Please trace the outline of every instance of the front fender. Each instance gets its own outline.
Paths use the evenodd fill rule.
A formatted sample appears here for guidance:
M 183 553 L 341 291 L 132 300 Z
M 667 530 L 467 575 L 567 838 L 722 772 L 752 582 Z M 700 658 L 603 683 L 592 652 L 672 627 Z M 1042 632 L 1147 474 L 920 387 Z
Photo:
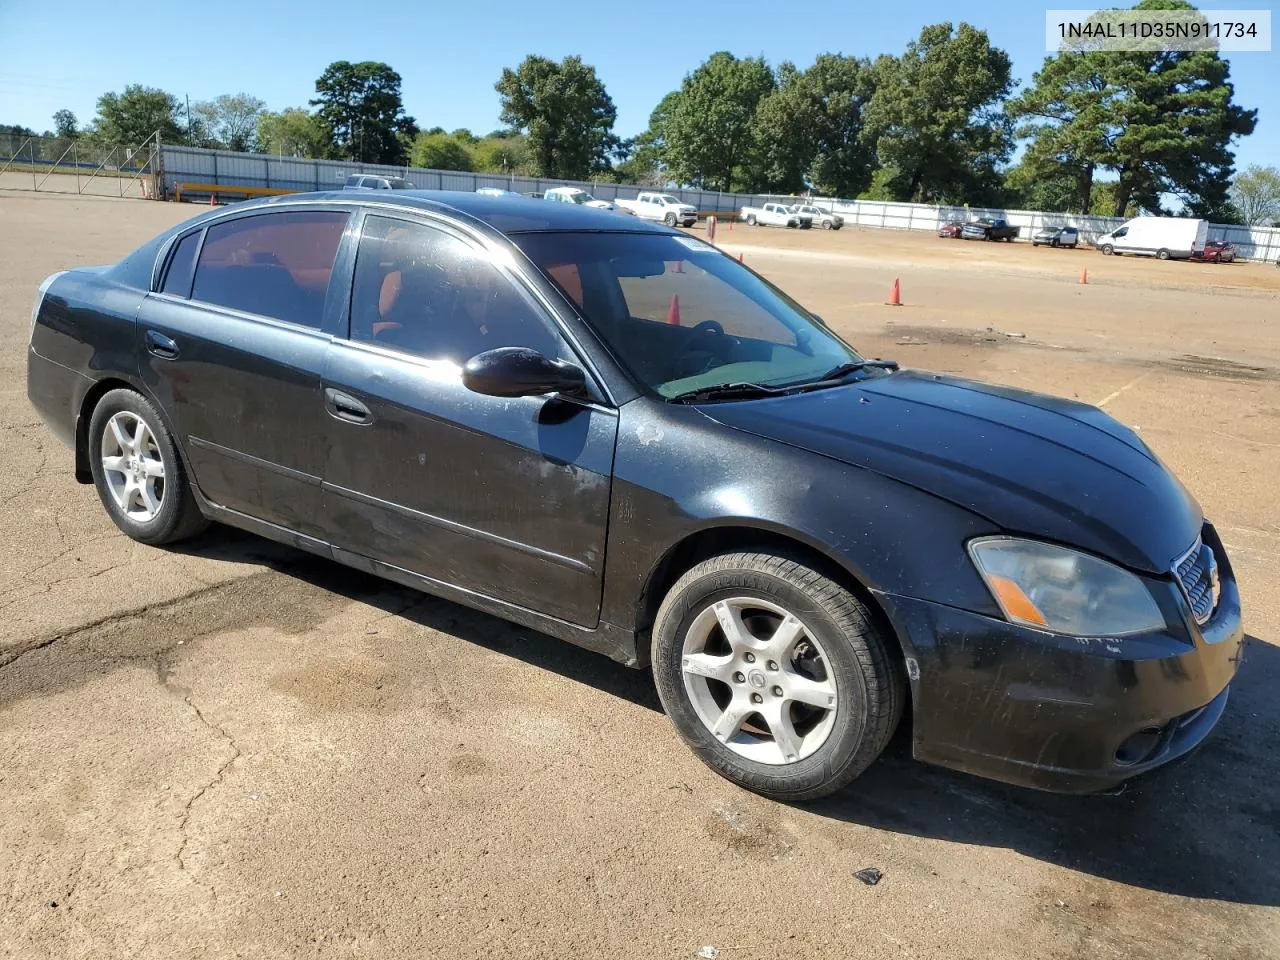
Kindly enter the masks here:
M 831 558 L 869 591 L 906 596 L 995 616 L 999 612 L 965 552 L 964 543 L 974 536 L 997 532 L 986 520 L 955 505 L 881 475 L 716 423 L 692 407 L 668 405 L 644 397 L 621 408 L 608 538 L 602 618 L 622 628 L 638 629 L 649 578 L 671 551 L 689 538 L 717 528 L 757 529 L 794 540 Z

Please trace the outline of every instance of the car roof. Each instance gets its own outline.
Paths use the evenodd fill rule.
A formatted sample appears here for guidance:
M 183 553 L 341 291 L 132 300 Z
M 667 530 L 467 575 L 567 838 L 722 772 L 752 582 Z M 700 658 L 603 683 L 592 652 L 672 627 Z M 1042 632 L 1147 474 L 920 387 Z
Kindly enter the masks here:
M 538 232 L 604 232 L 674 234 L 679 232 L 660 224 L 624 216 L 597 208 L 566 204 L 557 204 L 521 196 L 492 196 L 470 192 L 414 189 L 379 193 L 375 196 L 361 196 L 358 192 L 328 191 L 284 195 L 235 204 L 235 209 L 269 209 L 301 203 L 330 200 L 357 204 L 459 214 L 479 220 L 503 234 Z

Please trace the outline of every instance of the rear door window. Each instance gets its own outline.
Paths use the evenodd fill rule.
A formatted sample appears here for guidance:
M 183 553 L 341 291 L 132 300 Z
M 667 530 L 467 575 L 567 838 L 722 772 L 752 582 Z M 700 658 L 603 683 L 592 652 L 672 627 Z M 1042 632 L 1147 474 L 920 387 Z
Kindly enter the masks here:
M 191 299 L 318 329 L 322 323 L 325 298 L 334 261 L 349 215 L 347 211 L 295 211 L 264 214 L 241 218 L 209 227 L 195 272 Z

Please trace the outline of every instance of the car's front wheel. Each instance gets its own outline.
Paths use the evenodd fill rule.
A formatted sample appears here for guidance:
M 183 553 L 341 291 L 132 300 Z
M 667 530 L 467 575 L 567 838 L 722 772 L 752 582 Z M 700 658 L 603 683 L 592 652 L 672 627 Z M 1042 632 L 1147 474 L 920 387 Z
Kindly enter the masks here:
M 749 215 L 747 218 L 747 224 L 753 227 L 757 225 L 757 219 L 755 215 Z
M 675 227 L 677 223 L 677 216 L 673 213 L 667 213 L 664 219 L 665 224 L 670 227 Z
M 665 710 L 686 742 L 715 772 L 752 791 L 783 801 L 807 801 L 836 791 L 863 772 L 883 751 L 900 719 L 906 692 L 901 667 L 891 652 L 891 643 L 863 604 L 845 588 L 797 560 L 769 554 L 740 553 L 714 557 L 692 568 L 667 592 L 653 628 L 652 655 L 656 685 Z
M 174 443 L 155 406 L 135 391 L 121 388 L 106 393 L 95 407 L 90 422 L 88 441 L 91 473 L 102 503 L 115 524 L 131 538 L 154 546 L 182 540 L 204 529 L 208 523 L 199 510 Z

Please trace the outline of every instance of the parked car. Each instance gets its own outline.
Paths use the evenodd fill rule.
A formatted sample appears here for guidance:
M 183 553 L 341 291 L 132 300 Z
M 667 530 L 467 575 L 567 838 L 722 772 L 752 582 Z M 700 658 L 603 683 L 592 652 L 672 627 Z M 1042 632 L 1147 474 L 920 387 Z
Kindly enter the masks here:
M 982 218 L 965 224 L 962 228 L 962 239 L 1003 240 L 1011 242 L 1019 235 L 1019 227 L 1011 225 L 1004 219 Z
M 813 219 L 810 215 L 794 211 L 781 203 L 770 202 L 758 207 L 754 206 L 741 207 L 740 218 L 752 226 L 763 225 L 780 226 L 791 228 L 808 229 L 812 227 Z
M 614 201 L 616 205 L 643 219 L 662 222 L 669 226 L 693 226 L 697 220 L 697 208 L 690 204 L 685 203 L 670 195 L 650 192 L 641 192 L 635 201 L 619 198 Z
M 840 230 L 844 224 L 844 218 L 830 211 L 823 210 L 811 204 L 793 205 L 788 208 L 789 212 L 810 217 L 812 225 L 820 225 L 823 229 Z
M 592 194 L 579 188 L 569 187 L 553 187 L 544 192 L 543 199 L 554 202 L 569 203 L 629 215 L 634 215 L 632 211 L 609 201 L 594 198 Z
M 406 179 L 400 177 L 353 174 L 348 176 L 344 182 L 342 190 L 408 190 L 417 189 L 413 183 Z
M 1207 262 L 1226 263 L 1234 262 L 1235 257 L 1234 246 L 1230 242 L 1223 240 L 1207 240 L 1203 249 L 1191 258 Z
M 833 792 L 873 763 L 908 709 L 916 758 L 1015 783 L 1070 792 L 1105 788 L 1192 751 L 1220 719 L 1242 653 L 1241 598 L 1223 543 L 1197 503 L 1134 431 L 1088 404 L 867 360 L 804 309 L 717 248 L 660 225 L 609 218 L 576 205 L 427 191 L 384 196 L 337 192 L 274 197 L 211 210 L 166 231 L 112 266 L 70 268 L 43 281 L 35 298 L 27 357 L 27 395 L 119 530 L 144 544 L 175 544 L 216 520 L 559 637 L 653 672 L 661 702 L 682 738 L 720 775 L 765 795 L 794 802 Z
M 1095 240 L 1095 247 L 1105 255 L 1130 254 L 1155 257 L 1162 260 L 1177 259 L 1188 259 L 1198 256 L 1207 242 L 1208 221 L 1204 219 L 1143 216 L 1131 219 L 1115 230 L 1102 235 Z
M 964 225 L 964 221 L 949 221 L 938 228 L 937 235 L 942 238 L 946 238 L 961 239 Z
M 1033 248 L 1043 244 L 1053 247 L 1068 247 L 1073 249 L 1077 247 L 1079 238 L 1078 228 L 1073 227 L 1061 227 L 1057 228 L 1047 228 L 1034 234 L 1032 238 Z

